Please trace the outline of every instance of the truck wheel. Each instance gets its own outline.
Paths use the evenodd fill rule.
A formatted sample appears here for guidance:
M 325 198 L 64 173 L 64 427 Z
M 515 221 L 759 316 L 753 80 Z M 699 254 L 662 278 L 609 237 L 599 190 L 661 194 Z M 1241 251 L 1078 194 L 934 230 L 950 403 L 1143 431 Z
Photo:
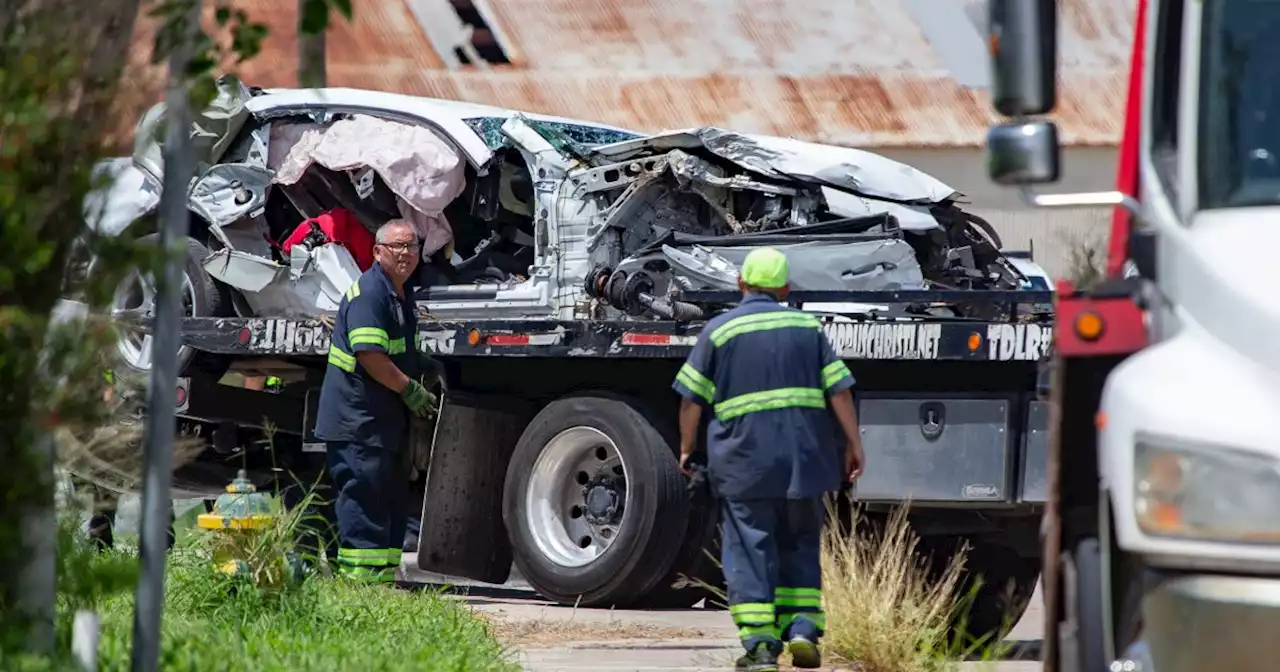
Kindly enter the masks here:
M 232 315 L 234 311 L 229 288 L 213 280 L 204 270 L 201 263 L 210 253 L 207 247 L 195 239 L 186 238 L 187 253 L 183 269 L 182 299 L 184 317 L 215 317 Z M 148 274 L 133 272 L 124 278 L 117 287 L 112 299 L 111 308 L 114 316 L 154 317 L 156 296 L 154 279 Z M 116 348 L 120 365 L 116 374 L 143 380 L 150 375 L 152 336 L 122 330 Z M 227 369 L 230 362 L 226 357 L 199 352 L 186 345 L 179 347 L 177 371 L 182 372 L 197 372 L 218 379 Z M 140 244 L 159 245 L 159 233 L 152 233 L 139 239 Z
M 570 397 L 551 402 L 532 420 L 519 439 L 506 475 L 503 497 L 503 517 L 519 571 L 536 591 L 553 601 L 584 606 L 630 605 L 641 601 L 670 570 L 685 538 L 689 503 L 673 447 L 636 406 L 618 397 L 597 394 Z
M 969 552 L 966 563 L 966 576 L 961 589 L 966 597 L 973 589 L 973 598 L 965 624 L 965 634 L 971 641 L 981 641 L 985 645 L 995 645 L 1021 618 L 1027 608 L 1034 593 L 1040 571 L 1040 559 L 1023 557 L 1011 548 L 989 543 L 974 543 Z M 976 591 L 972 587 L 980 580 Z
M 1059 654 L 1059 671 L 1064 672 L 1087 672 L 1107 669 L 1108 662 L 1105 649 L 1101 547 L 1098 538 L 1089 537 L 1079 541 L 1072 550 L 1063 553 L 1060 562 L 1062 617 L 1058 624 Z
M 719 563 L 718 510 L 713 500 L 706 497 L 706 501 L 695 501 L 691 508 L 685 539 L 669 572 L 652 592 L 641 600 L 636 606 L 647 608 L 684 608 L 691 607 L 704 599 L 708 600 L 708 606 L 724 602 L 724 576 Z

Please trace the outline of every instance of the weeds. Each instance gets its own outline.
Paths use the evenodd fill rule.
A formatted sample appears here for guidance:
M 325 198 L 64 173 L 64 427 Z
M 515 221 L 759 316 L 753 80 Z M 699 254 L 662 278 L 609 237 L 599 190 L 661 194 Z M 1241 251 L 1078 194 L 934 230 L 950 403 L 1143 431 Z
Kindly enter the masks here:
M 848 534 L 834 523 L 824 531 L 822 545 L 823 601 L 827 624 L 822 646 L 828 658 L 863 672 L 937 672 L 954 669 L 961 660 L 992 660 L 1000 658 L 1006 648 L 996 637 L 970 639 L 963 634 L 968 611 L 981 586 L 980 581 L 965 589 L 967 548 L 961 548 L 941 567 L 932 567 L 926 557 L 918 552 L 918 538 L 908 523 L 909 506 L 896 507 L 882 527 L 875 526 L 854 510 L 854 534 Z M 718 601 L 728 603 L 725 590 L 701 581 L 693 582 L 712 593 Z M 829 510 L 829 518 L 836 519 L 836 513 Z
M 272 497 L 271 520 L 252 534 L 231 534 L 197 530 L 181 536 L 168 556 L 161 670 L 243 670 L 280 671 L 352 668 L 375 671 L 418 670 L 518 670 L 503 647 L 491 636 L 490 625 L 453 600 L 431 592 L 408 592 L 332 578 L 322 557 L 294 550 L 298 539 L 317 532 L 312 511 L 317 499 L 313 488 L 288 510 Z M 72 505 L 59 523 L 58 655 L 53 658 L 0 656 L 0 670 L 43 671 L 73 670 L 69 657 L 72 623 L 76 610 L 94 610 L 101 616 L 100 671 L 129 670 L 132 631 L 133 591 L 138 575 L 137 549 L 122 543 L 112 550 L 99 551 L 80 529 L 80 509 Z M 235 556 L 241 571 L 225 573 L 214 559 Z

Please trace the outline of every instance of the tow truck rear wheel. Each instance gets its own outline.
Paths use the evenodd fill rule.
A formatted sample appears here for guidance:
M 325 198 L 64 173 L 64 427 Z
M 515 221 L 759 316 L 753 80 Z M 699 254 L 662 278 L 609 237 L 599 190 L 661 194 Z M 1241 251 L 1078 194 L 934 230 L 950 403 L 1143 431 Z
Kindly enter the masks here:
M 672 568 L 685 539 L 690 504 L 672 445 L 634 402 L 614 395 L 595 393 L 558 399 L 545 407 L 529 424 L 518 441 L 506 475 L 503 497 L 503 516 L 519 571 L 537 592 L 554 601 L 590 607 L 639 604 Z
M 956 590 L 963 610 L 952 619 L 949 636 L 952 642 L 966 649 L 974 645 L 984 648 L 997 644 L 1021 618 L 1029 604 L 1039 578 L 1040 564 L 1038 558 L 1022 556 L 1013 548 L 986 539 L 968 539 L 958 536 L 922 536 L 917 549 L 929 558 L 931 576 L 940 578 L 954 562 L 960 548 L 967 546 L 964 561 L 964 570 Z

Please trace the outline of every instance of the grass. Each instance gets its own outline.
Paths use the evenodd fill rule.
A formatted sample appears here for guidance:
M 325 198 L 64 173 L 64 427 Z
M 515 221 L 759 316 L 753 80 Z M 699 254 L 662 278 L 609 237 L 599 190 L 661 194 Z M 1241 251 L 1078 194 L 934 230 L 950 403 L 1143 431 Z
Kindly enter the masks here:
M 822 645 L 827 665 L 859 672 L 941 672 L 955 669 L 962 660 L 998 660 L 1006 651 L 1004 643 L 967 639 L 962 632 L 968 608 L 979 586 L 964 588 L 966 549 L 960 549 L 943 568 L 932 568 L 917 551 L 918 539 L 907 520 L 908 506 L 897 507 L 882 526 L 872 526 L 855 511 L 855 535 L 844 534 L 839 525 L 829 525 L 822 537 L 823 602 L 827 625 Z M 727 600 L 723 589 L 695 580 L 723 602 Z
M 435 592 L 410 592 L 332 578 L 327 571 L 290 572 L 285 558 L 306 509 L 304 504 L 280 515 L 259 536 L 236 539 L 219 534 L 197 533 L 181 537 L 168 558 L 160 669 L 178 671 L 256 670 L 264 672 L 350 668 L 371 672 L 421 670 L 518 670 L 507 650 L 492 636 L 488 623 L 474 615 L 466 606 Z M 69 652 L 72 620 L 77 609 L 96 609 L 102 620 L 98 662 L 100 671 L 127 670 L 130 666 L 134 588 L 137 576 L 137 552 L 124 544 L 106 553 L 97 553 L 70 522 L 60 532 L 58 630 L 60 652 Z M 71 670 L 67 663 L 5 658 L 0 651 L 0 670 Z M 244 559 L 249 573 L 230 577 L 216 570 L 211 558 L 217 551 L 233 553 Z
M 863 672 L 935 672 L 954 668 L 958 661 L 967 658 L 993 659 L 1002 653 L 1000 644 L 981 641 L 964 643 L 951 633 L 953 624 L 960 623 L 974 592 L 963 589 L 966 549 L 962 549 L 939 571 L 933 571 L 916 551 L 918 540 L 908 523 L 906 506 L 895 509 L 881 530 L 868 530 L 863 525 L 856 535 L 843 535 L 835 525 L 827 529 L 823 542 L 823 594 L 828 626 L 823 645 L 829 655 L 855 665 Z

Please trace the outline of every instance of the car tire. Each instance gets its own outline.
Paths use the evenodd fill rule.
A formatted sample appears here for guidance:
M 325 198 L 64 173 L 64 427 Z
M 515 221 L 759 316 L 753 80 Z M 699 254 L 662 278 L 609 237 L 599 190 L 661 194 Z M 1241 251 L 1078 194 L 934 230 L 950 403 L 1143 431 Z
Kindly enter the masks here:
M 1101 547 L 1098 538 L 1088 537 L 1077 542 L 1072 550 L 1062 553 L 1060 562 L 1062 617 L 1058 625 L 1058 641 L 1059 672 L 1088 672 L 1107 669 L 1109 661 L 1105 652 L 1106 645 L 1103 606 L 1103 573 Z
M 538 593 L 556 602 L 590 607 L 639 604 L 669 572 L 685 540 L 690 504 L 673 446 L 636 402 L 615 395 L 592 393 L 563 398 L 549 404 L 536 415 L 519 438 L 503 484 L 503 517 L 519 572 Z
M 209 248 L 189 236 L 186 240 L 186 253 L 183 266 L 184 310 L 185 317 L 223 317 L 235 314 L 230 288 L 214 280 L 203 268 L 202 262 L 210 253 Z M 122 333 L 117 343 L 116 358 L 120 362 L 115 374 L 143 382 L 150 374 L 150 365 L 140 365 L 142 351 L 150 347 L 151 341 L 129 333 Z M 225 356 L 202 352 L 185 345 L 179 348 L 177 369 L 180 375 L 195 375 L 215 379 L 219 378 L 229 369 L 230 359 Z M 135 308 L 127 304 L 137 297 L 145 308 L 149 300 L 154 308 L 154 296 L 149 297 L 134 273 L 122 280 L 113 298 L 112 308 Z M 159 245 L 159 233 L 153 233 L 139 238 L 138 243 L 145 245 Z

